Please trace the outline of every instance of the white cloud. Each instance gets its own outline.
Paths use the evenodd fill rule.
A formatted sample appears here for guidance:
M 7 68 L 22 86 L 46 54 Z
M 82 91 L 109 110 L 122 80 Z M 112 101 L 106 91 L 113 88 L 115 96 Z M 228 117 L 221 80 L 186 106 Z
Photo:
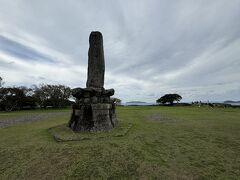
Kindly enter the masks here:
M 84 1 L 68 1 L 58 0 L 29 1 L 25 0 L 13 1 L 0 0 L 0 36 L 7 38 L 14 44 L 18 44 L 14 50 L 21 50 L 21 54 L 32 52 L 33 55 L 39 55 L 34 59 L 25 59 L 15 55 L 13 51 L 7 51 L 1 48 L 7 46 L 0 38 L 0 74 L 8 85 L 28 85 L 42 83 L 57 83 L 64 84 L 74 87 L 78 86 L 85 87 L 87 68 L 88 37 L 91 31 L 98 30 L 103 32 L 106 64 L 105 87 L 116 89 L 116 95 L 125 101 L 140 100 L 152 102 L 165 93 L 177 92 L 183 95 L 183 101 L 206 99 L 219 100 L 231 99 L 240 100 L 239 72 L 240 66 L 240 1 L 236 0 L 230 1 L 224 0 L 202 1 L 196 2 L 186 0 L 182 1 L 153 0 L 145 1 L 124 1 L 120 0 L 112 1 L 105 0 L 100 2 L 96 0 Z M 18 47 L 23 47 L 27 50 L 24 52 Z

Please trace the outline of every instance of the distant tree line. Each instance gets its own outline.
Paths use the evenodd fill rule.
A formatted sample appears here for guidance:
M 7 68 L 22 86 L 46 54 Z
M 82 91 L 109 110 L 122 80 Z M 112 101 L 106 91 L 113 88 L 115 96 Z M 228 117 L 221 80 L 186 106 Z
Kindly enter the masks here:
M 223 103 L 210 103 L 209 101 L 204 103 L 204 102 L 199 101 L 195 101 L 191 103 L 178 103 L 181 101 L 182 97 L 178 94 L 165 94 L 165 95 L 156 100 L 156 103 L 160 105 L 167 105 L 174 106 L 172 105 L 185 106 L 191 106 L 206 107 L 214 108 L 215 107 L 225 107 L 223 108 L 230 107 L 240 107 L 240 106 L 236 105 L 232 105 L 225 102 Z M 174 102 L 177 102 L 177 104 L 174 104 Z
M 15 87 L 17 86 L 8 87 L 4 87 L 4 82 L 2 78 L 0 76 L 0 111 L 10 111 L 28 109 L 45 108 L 43 109 L 50 108 L 62 108 L 70 106 L 76 102 L 68 100 L 70 99 L 75 100 L 72 96 L 72 90 L 70 87 L 63 85 L 54 85 L 46 84 L 34 85 L 30 88 L 23 86 Z M 112 100 L 116 105 L 121 105 L 121 100 L 113 97 Z
M 2 78 L 0 76 L 0 110 L 3 111 L 9 111 L 25 109 L 46 108 L 50 107 L 55 108 L 61 108 L 66 107 L 71 105 L 72 103 L 69 99 L 71 96 L 71 88 L 63 85 L 58 85 L 40 84 L 39 86 L 35 85 L 34 85 L 30 88 L 28 88 L 24 86 L 16 87 L 17 86 L 9 87 L 4 87 L 4 83 Z

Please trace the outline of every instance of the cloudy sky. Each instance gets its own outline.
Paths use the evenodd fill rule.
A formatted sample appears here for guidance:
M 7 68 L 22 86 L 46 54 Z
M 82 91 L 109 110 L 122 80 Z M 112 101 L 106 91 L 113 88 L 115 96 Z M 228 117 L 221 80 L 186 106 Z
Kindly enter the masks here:
M 105 88 L 114 88 L 116 92 L 115 96 L 125 101 L 139 100 L 149 102 L 153 102 L 161 96 L 167 93 L 178 93 L 183 96 L 183 101 L 203 100 L 220 101 L 230 99 L 240 101 L 240 0 L 200 0 L 196 1 L 188 0 L 100 0 L 68 0 L 41 0 L 37 1 L 25 0 L 0 0 L 0 75 L 4 80 L 6 86 L 17 85 L 31 86 L 33 84 L 45 83 L 56 84 L 64 84 L 71 87 L 85 87 L 87 78 L 88 40 L 91 31 L 101 31 L 103 35 L 106 70 L 105 75 Z

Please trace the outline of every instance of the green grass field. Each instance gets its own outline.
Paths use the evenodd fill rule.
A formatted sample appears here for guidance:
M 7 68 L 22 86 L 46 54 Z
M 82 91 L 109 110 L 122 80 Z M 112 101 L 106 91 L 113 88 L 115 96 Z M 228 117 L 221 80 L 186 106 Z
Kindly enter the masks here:
M 209 108 L 187 107 L 117 107 L 117 116 L 119 121 L 125 123 L 131 123 L 133 127 L 123 136 L 117 137 L 111 136 L 104 138 L 89 139 L 69 142 L 56 142 L 49 133 L 48 128 L 67 123 L 69 116 L 54 117 L 45 120 L 17 125 L 0 129 L 0 179 L 87 179 L 239 179 L 240 175 L 240 108 L 217 108 L 213 109 Z M 0 113 L 0 116 L 16 116 L 28 113 L 44 113 L 44 111 L 25 111 L 23 112 L 5 113 Z

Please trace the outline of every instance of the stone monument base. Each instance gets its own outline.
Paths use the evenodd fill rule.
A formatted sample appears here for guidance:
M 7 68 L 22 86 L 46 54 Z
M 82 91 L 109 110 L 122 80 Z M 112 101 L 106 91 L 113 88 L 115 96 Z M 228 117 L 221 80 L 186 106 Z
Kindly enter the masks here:
M 75 105 L 73 107 L 72 115 L 68 125 L 73 131 L 108 131 L 112 129 L 116 126 L 117 123 L 115 109 L 115 103 L 111 100 L 109 96 L 113 93 L 115 93 L 111 90 L 104 90 L 106 89 L 97 90 L 93 88 L 83 88 L 85 89 L 80 88 L 76 88 L 73 93 L 74 96 L 77 97 L 77 101 Z

